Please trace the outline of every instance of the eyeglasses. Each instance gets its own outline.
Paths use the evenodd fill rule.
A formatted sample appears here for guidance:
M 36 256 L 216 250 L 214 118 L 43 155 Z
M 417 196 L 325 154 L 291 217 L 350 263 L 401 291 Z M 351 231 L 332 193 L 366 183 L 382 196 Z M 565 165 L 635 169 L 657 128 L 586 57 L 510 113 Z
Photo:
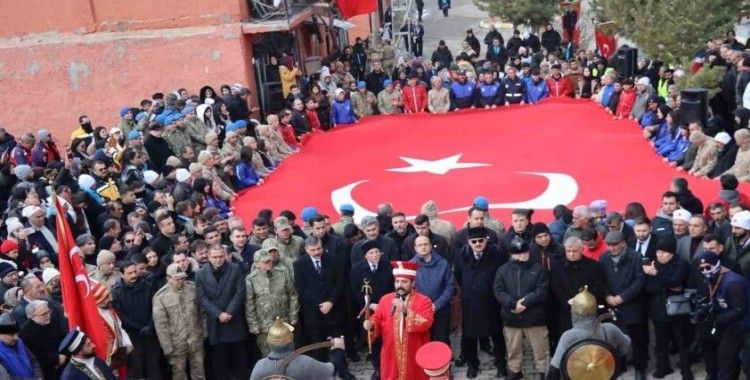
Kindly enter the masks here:
M 485 241 L 485 239 L 473 239 L 468 241 L 470 242 L 468 243 L 473 244 L 477 244 L 481 243 Z

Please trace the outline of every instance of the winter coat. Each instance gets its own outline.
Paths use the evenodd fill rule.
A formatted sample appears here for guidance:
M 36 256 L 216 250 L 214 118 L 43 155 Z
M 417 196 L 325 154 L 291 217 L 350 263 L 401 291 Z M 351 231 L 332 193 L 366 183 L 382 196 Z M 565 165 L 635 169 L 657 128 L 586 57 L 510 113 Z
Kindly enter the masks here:
M 428 93 L 428 110 L 432 113 L 444 113 L 449 111 L 451 106 L 450 93 L 449 89 L 443 88 L 438 89 L 440 90 L 431 89 Z
M 174 155 L 167 142 L 164 138 L 150 135 L 144 140 L 144 147 L 148 153 L 154 166 L 154 170 L 161 173 L 168 157 Z
M 623 90 L 620 94 L 619 100 L 616 111 L 616 116 L 623 118 L 628 118 L 632 111 L 636 100 L 636 91 L 631 89 L 632 90 Z
M 563 96 L 568 97 L 572 96 L 573 92 L 573 86 L 569 79 L 564 76 L 560 76 L 558 79 L 551 76 L 545 80 L 548 87 L 550 97 L 559 97 Z
M 507 77 L 502 80 L 501 85 L 501 89 L 500 102 L 504 104 L 504 103 L 515 104 L 519 104 L 525 100 L 527 96 L 526 93 L 526 87 L 524 81 L 519 77 L 513 78 Z
M 370 303 L 377 304 L 383 296 L 394 291 L 394 279 L 390 262 L 381 258 L 377 264 L 377 268 L 374 274 L 368 261 L 362 261 L 352 268 L 349 278 L 350 291 L 352 295 L 357 311 L 358 312 L 364 308 L 365 304 L 364 294 L 362 290 L 365 280 L 367 280 L 371 288 Z M 384 305 L 384 307 L 390 307 L 390 305 Z
M 454 276 L 450 262 L 434 252 L 429 262 L 425 262 L 423 258 L 419 256 L 413 257 L 410 261 L 419 264 L 416 279 L 416 288 L 420 294 L 428 296 L 434 304 L 436 312 L 441 310 L 445 310 L 450 307 L 450 302 L 455 290 Z
M 459 287 L 462 304 L 462 334 L 467 337 L 480 337 L 498 334 L 501 330 L 501 322 L 500 305 L 495 297 L 493 289 L 497 269 L 508 261 L 508 255 L 506 251 L 491 243 L 488 243 L 479 261 L 476 260 L 473 250 L 467 245 L 460 249 L 454 260 L 454 268 L 456 283 Z
M 668 153 L 667 158 L 669 162 L 676 162 L 684 159 L 686 153 L 689 146 L 689 140 L 685 136 L 680 136 L 675 143 L 673 149 Z
M 553 53 L 558 51 L 560 49 L 560 45 L 562 41 L 560 34 L 555 30 L 545 30 L 541 36 L 541 45 L 546 48 L 549 53 Z
M 479 83 L 478 87 L 475 92 L 475 107 L 495 106 L 500 104 L 499 94 L 501 93 L 500 88 L 500 83 L 496 81 L 491 82 L 493 83 L 488 84 L 484 82 Z
M 654 265 L 657 271 L 655 276 L 644 274 L 645 278 L 644 289 L 648 302 L 648 310 L 649 318 L 655 322 L 667 322 L 671 320 L 666 311 L 666 301 L 669 296 L 683 294 L 683 289 L 686 284 L 689 273 L 689 263 L 677 255 L 675 255 L 668 263 L 664 264 L 654 261 Z
M 545 306 L 549 285 L 549 279 L 546 271 L 539 263 L 531 261 L 521 262 L 516 260 L 512 260 L 498 268 L 494 281 L 494 295 L 501 307 L 501 313 L 504 327 L 523 327 L 542 326 L 546 325 Z M 521 313 L 517 314 L 512 312 L 516 307 L 517 302 L 523 298 L 522 304 L 527 308 Z
M 646 317 L 645 312 L 645 307 L 642 289 L 645 279 L 641 264 L 641 255 L 629 248 L 625 248 L 625 250 L 620 254 L 621 258 L 618 264 L 613 263 L 611 251 L 607 251 L 600 257 L 599 262 L 603 269 L 606 283 L 606 295 L 619 296 L 623 299 L 623 303 L 615 308 L 617 317 L 621 322 L 626 324 L 641 323 L 645 322 Z M 615 264 L 618 268 L 615 271 Z
M 152 313 L 152 298 L 154 293 L 152 281 L 148 279 L 140 279 L 132 286 L 126 285 L 123 280 L 116 284 L 112 290 L 113 307 L 117 310 L 118 315 L 121 319 L 123 328 L 130 336 L 134 338 L 140 335 L 141 330 L 147 326 L 153 326 Z
M 418 84 L 413 87 L 408 85 L 403 87 L 401 91 L 402 91 L 404 110 L 407 113 L 414 113 L 421 112 L 425 111 L 427 104 L 427 93 L 425 89 L 422 85 Z
M 328 326 L 336 326 L 344 322 L 346 306 L 344 302 L 344 295 L 347 290 L 343 268 L 336 258 L 323 254 L 321 258 L 321 273 L 318 274 L 312 260 L 309 255 L 300 257 L 293 265 L 295 286 L 298 292 L 301 311 L 301 319 L 305 328 L 318 328 Z M 328 314 L 322 314 L 319 309 L 319 304 L 327 301 L 333 303 L 333 307 Z
M 335 101 L 332 106 L 332 123 L 335 125 L 348 124 L 352 124 L 356 122 L 357 118 L 354 114 L 351 101 L 349 99 L 345 99 L 342 101 Z
M 504 46 L 493 47 L 495 46 L 489 46 L 485 56 L 486 60 L 495 64 L 499 67 L 504 67 L 508 60 L 508 57 Z
M 381 235 L 375 239 L 378 243 L 383 258 L 389 261 L 399 256 L 399 248 L 393 240 L 385 236 Z M 365 261 L 364 254 L 366 252 L 362 252 L 362 245 L 369 239 L 362 239 L 353 245 L 349 254 L 350 267 L 354 267 L 359 262 Z
M 227 262 L 216 271 L 211 264 L 204 265 L 196 274 L 196 296 L 201 307 L 206 313 L 206 321 L 208 338 L 211 345 L 240 342 L 248 338 L 248 331 L 245 318 L 242 318 L 244 311 L 245 289 L 242 270 L 237 264 Z M 233 317 L 228 323 L 220 323 L 218 317 L 224 311 Z M 219 280 L 215 279 L 218 274 Z
M 526 87 L 526 103 L 534 104 L 545 98 L 549 97 L 549 88 L 546 80 L 541 80 L 536 82 L 530 77 L 525 81 Z
M 304 110 L 302 111 L 293 110 L 292 113 L 291 124 L 294 129 L 295 136 L 299 136 L 306 133 L 309 133 L 311 130 L 310 124 L 307 119 L 305 115 Z
M 431 60 L 434 66 L 439 69 L 444 68 L 449 68 L 452 62 L 453 62 L 453 58 L 452 54 L 447 47 L 444 48 L 438 48 L 432 53 Z
M 268 272 L 254 268 L 245 279 L 246 292 L 245 299 L 245 315 L 249 331 L 257 330 L 261 333 L 267 333 L 273 322 L 277 317 L 281 317 L 286 323 L 297 324 L 299 308 L 299 300 L 292 275 L 285 267 L 275 266 Z
M 724 146 L 722 150 L 718 153 L 717 162 L 714 167 L 708 175 L 711 179 L 719 176 L 723 173 L 728 170 L 733 166 L 736 159 L 737 153 L 739 148 L 738 147 L 734 140 L 730 140 L 730 142 Z
M 238 188 L 243 189 L 257 185 L 261 178 L 256 172 L 250 163 L 244 162 L 246 161 L 242 161 L 236 165 L 235 170 L 235 174 Z
M 604 304 L 606 291 L 604 273 L 602 268 L 599 262 L 583 257 L 578 261 L 573 262 L 564 258 L 560 260 L 553 262 L 552 270 L 550 274 L 550 290 L 552 298 L 559 311 L 558 316 L 561 322 L 561 329 L 565 326 L 569 327 L 571 323 L 570 306 L 567 302 L 576 295 L 586 285 L 590 293 L 595 296 L 598 304 Z
M 474 103 L 474 92 L 476 87 L 475 82 L 468 80 L 466 82 L 462 83 L 458 81 L 452 83 L 450 95 L 451 95 L 451 109 L 459 108 L 460 109 L 472 107 Z
M 297 82 L 297 77 L 302 75 L 302 72 L 297 67 L 289 68 L 283 65 L 279 65 L 279 71 L 282 87 L 282 93 L 285 98 L 287 97 L 291 90 L 291 86 Z
M 182 289 L 174 289 L 169 283 L 157 291 L 153 298 L 153 316 L 154 326 L 161 346 L 165 356 L 178 356 L 203 350 L 204 330 L 204 314 L 200 309 L 196 297 L 196 285 L 191 281 L 187 281 Z

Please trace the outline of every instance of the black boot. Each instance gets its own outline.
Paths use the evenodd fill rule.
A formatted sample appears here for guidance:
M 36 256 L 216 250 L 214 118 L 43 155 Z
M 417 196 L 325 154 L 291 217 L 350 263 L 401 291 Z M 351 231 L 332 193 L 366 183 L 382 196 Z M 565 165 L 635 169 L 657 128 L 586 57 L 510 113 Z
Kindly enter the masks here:
M 523 375 L 521 371 L 517 372 L 509 371 L 508 372 L 506 379 L 507 380 L 518 380 L 523 379 Z
M 501 359 L 496 365 L 497 369 L 496 378 L 502 378 L 507 376 L 508 374 L 507 367 L 507 363 L 505 359 Z
M 467 378 L 476 378 L 478 374 L 478 367 L 472 366 L 470 366 L 467 371 Z

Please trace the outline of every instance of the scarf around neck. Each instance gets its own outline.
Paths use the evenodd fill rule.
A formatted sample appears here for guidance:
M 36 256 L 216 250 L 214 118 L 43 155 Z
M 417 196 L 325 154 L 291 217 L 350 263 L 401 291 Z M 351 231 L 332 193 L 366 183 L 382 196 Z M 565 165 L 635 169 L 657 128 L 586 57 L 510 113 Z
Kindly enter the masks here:
M 12 377 L 30 378 L 34 376 L 34 371 L 27 351 L 25 345 L 22 340 L 19 339 L 16 345 L 12 347 L 0 342 L 0 363 L 8 372 Z

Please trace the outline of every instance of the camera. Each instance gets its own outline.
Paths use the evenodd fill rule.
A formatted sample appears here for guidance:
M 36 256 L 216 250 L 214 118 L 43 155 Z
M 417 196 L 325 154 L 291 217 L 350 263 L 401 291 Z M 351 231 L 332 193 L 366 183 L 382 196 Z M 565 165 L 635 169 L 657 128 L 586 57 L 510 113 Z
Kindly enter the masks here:
M 690 319 L 692 324 L 695 324 L 709 320 L 714 316 L 715 310 L 715 306 L 711 299 L 708 297 L 695 298 L 693 293 L 690 298 L 691 305 L 692 311 L 690 314 Z

